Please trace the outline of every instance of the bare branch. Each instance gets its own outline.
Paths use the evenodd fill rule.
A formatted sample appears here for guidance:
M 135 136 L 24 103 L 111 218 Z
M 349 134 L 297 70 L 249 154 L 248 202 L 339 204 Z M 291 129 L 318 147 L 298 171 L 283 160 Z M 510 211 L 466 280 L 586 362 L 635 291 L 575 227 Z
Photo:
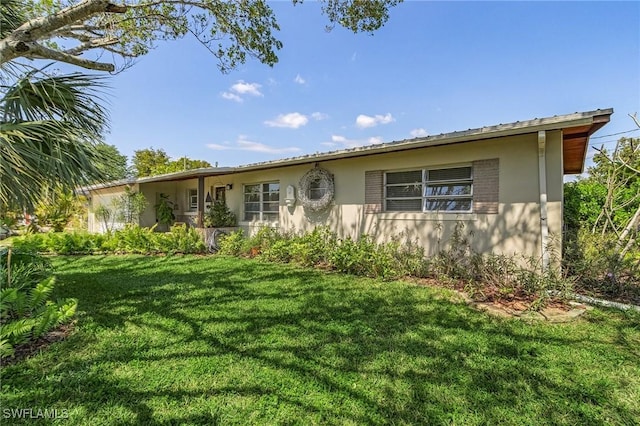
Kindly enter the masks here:
M 2 40 L 0 40 L 0 65 L 21 56 L 34 57 L 44 54 L 44 58 L 59 60 L 90 69 L 108 71 L 112 71 L 114 67 L 107 67 L 103 64 L 97 63 L 93 64 L 88 60 L 79 58 L 44 48 L 36 42 L 40 39 L 50 38 L 51 34 L 70 24 L 84 21 L 99 13 L 125 13 L 128 6 L 123 5 L 119 6 L 113 5 L 107 0 L 84 0 L 79 3 L 65 8 L 54 14 L 29 20 L 23 24 Z
M 101 48 L 119 43 L 118 38 L 112 37 L 107 37 L 103 38 L 94 38 L 87 41 L 73 48 L 65 50 L 63 53 L 70 55 L 77 55 L 87 50 L 97 48 Z
M 104 63 L 98 62 L 72 55 L 42 46 L 34 42 L 28 44 L 29 48 L 29 55 L 24 55 L 35 58 L 49 59 L 76 65 L 88 69 L 112 72 L 115 70 L 115 66 L 110 63 Z

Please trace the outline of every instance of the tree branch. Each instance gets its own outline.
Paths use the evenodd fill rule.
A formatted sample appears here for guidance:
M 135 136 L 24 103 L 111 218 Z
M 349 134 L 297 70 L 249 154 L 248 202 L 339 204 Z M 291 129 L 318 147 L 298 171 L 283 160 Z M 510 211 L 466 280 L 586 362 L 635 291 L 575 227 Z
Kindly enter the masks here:
M 99 13 L 124 13 L 129 7 L 125 5 L 119 6 L 112 4 L 107 0 L 85 0 L 75 5 L 67 7 L 52 15 L 29 20 L 13 31 L 0 42 L 0 65 L 21 56 L 27 56 L 42 55 L 43 47 L 37 44 L 38 40 L 49 37 L 53 33 L 66 26 L 77 22 L 81 22 Z M 66 62 L 73 57 L 73 61 L 69 63 L 91 69 L 109 71 L 115 68 L 107 69 L 103 64 L 97 63 L 93 64 L 89 61 L 46 49 L 45 58 L 60 60 Z
M 115 70 L 115 66 L 110 63 L 106 63 L 98 62 L 83 58 L 45 47 L 34 42 L 28 44 L 28 56 L 36 58 L 47 59 L 63 62 L 93 70 L 113 72 Z
M 109 46 L 116 44 L 119 42 L 118 38 L 112 37 L 105 37 L 103 38 L 98 38 L 90 39 L 79 45 L 75 47 L 63 51 L 63 53 L 70 55 L 77 55 L 87 50 Z

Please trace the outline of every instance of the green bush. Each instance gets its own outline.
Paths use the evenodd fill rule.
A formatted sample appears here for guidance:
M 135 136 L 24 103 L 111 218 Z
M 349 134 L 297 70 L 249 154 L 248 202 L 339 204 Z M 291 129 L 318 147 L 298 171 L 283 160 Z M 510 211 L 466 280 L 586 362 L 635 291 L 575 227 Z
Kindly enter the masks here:
M 0 358 L 11 356 L 15 351 L 15 346 L 37 338 L 59 325 L 69 320 L 75 313 L 77 302 L 74 298 L 56 302 L 49 300 L 55 284 L 55 279 L 48 261 L 36 254 L 3 248 L 0 251 Z
M 583 292 L 599 294 L 611 297 L 619 297 L 632 300 L 640 300 L 640 249 L 631 250 L 626 257 L 620 258 L 616 244 L 616 236 L 612 234 L 592 233 L 584 229 L 573 233 L 565 238 L 564 262 L 565 274 L 574 277 L 578 287 Z
M 246 239 L 242 230 L 239 230 L 228 235 L 220 237 L 219 247 L 218 254 L 233 256 L 238 257 L 247 255 L 248 250 L 245 248 L 248 240 Z
M 275 229 L 264 227 L 247 239 L 241 230 L 226 237 L 220 242 L 220 254 L 236 256 L 258 257 L 267 261 L 286 263 L 292 262 L 302 265 L 329 268 L 345 273 L 385 279 L 393 279 L 416 272 L 423 277 L 428 268 L 423 249 L 413 244 L 402 245 L 399 241 L 378 245 L 368 235 L 356 240 L 350 238 L 340 239 L 326 227 L 318 227 L 308 233 L 297 235 L 293 233 L 282 233 Z
M 156 228 L 145 228 L 135 225 L 128 225 L 123 229 L 103 234 L 92 234 L 85 232 L 79 232 L 47 233 L 43 234 L 35 233 L 17 237 L 13 240 L 13 246 L 18 249 L 43 253 L 60 254 L 128 253 L 150 254 L 161 253 L 205 253 L 205 246 L 201 236 L 195 229 L 182 226 L 175 226 L 167 233 L 154 232 Z
M 154 234 L 158 240 L 158 245 L 164 252 L 171 253 L 205 253 L 205 245 L 201 235 L 200 235 L 196 229 L 187 227 L 183 225 L 171 227 L 170 232 L 164 233 L 156 233 Z
M 236 226 L 237 222 L 236 216 L 228 207 L 225 202 L 216 200 L 211 207 L 206 210 L 204 217 L 204 223 L 206 227 L 231 227 Z

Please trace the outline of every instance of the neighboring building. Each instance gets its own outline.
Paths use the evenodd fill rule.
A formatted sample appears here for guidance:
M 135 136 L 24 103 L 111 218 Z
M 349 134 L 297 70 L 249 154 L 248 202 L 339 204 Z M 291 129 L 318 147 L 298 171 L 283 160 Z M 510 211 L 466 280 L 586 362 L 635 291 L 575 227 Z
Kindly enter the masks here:
M 128 181 L 120 181 L 84 188 L 90 197 L 89 231 L 100 232 L 104 229 L 95 218 L 95 210 L 123 192 L 126 185 L 143 193 L 150 204 L 139 220 L 141 226 L 153 226 L 156 222 L 154 206 L 162 192 L 175 203 L 177 221 L 201 226 L 206 199 L 223 199 L 239 219 L 239 226 L 250 233 L 263 226 L 272 226 L 289 231 L 307 231 L 319 225 L 327 226 L 343 237 L 367 234 L 381 242 L 400 235 L 418 242 L 432 255 L 447 242 L 457 222 L 465 223 L 465 232 L 472 232 L 471 245 L 476 251 L 541 256 L 548 240 L 556 251 L 561 251 L 563 175 L 582 173 L 590 136 L 609 121 L 612 108 L 512 123 L 344 150 L 234 167 L 198 169 Z M 324 201 L 331 201 L 324 209 L 321 205 Z M 317 167 L 320 171 L 308 173 Z

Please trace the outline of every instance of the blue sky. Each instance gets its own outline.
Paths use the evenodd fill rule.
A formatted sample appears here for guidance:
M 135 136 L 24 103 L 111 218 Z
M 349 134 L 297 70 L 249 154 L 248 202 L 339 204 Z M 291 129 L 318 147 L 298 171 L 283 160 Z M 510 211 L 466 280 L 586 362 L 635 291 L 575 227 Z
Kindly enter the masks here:
M 627 113 L 640 112 L 640 2 L 426 2 L 408 1 L 391 10 L 389 23 L 373 35 L 355 34 L 338 27 L 328 33 L 318 3 L 308 2 L 294 7 L 290 2 L 271 2 L 281 26 L 279 37 L 285 44 L 273 69 L 252 59 L 225 76 L 218 71 L 216 59 L 193 39 L 159 43 L 157 48 L 130 69 L 112 78 L 109 104 L 113 127 L 106 140 L 130 157 L 136 149 L 163 148 L 171 157 L 185 156 L 230 166 L 388 141 L 587 110 L 614 107 L 612 121 L 595 135 L 592 144 L 610 146 L 620 136 L 605 136 L 635 128 Z M 630 132 L 626 136 L 640 136 L 640 132 Z

